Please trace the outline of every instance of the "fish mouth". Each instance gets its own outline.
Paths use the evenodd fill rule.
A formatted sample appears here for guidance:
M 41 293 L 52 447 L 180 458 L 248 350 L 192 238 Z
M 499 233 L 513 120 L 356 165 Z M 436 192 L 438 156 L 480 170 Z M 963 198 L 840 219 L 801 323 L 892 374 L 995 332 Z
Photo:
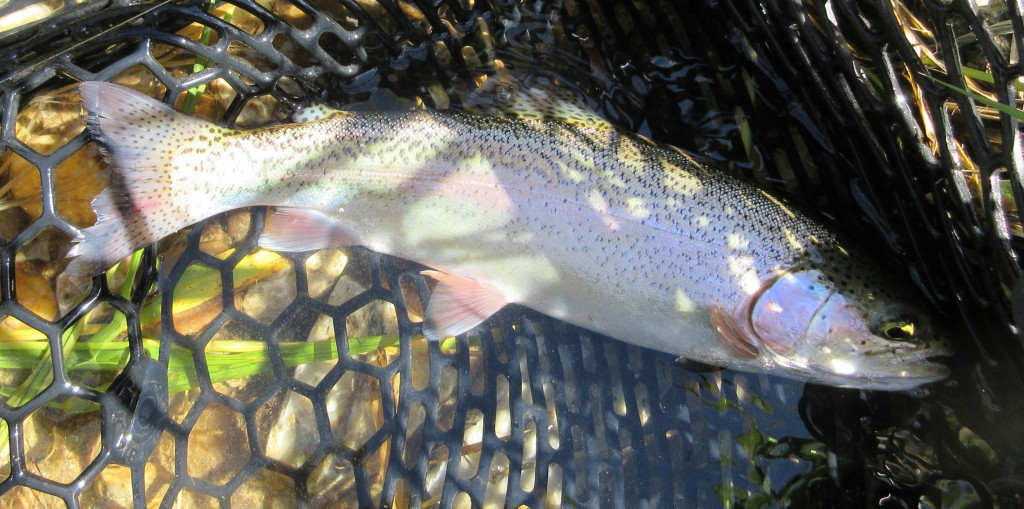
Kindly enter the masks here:
M 838 373 L 830 373 L 832 377 L 844 379 L 849 383 L 839 385 L 854 388 L 870 390 L 895 391 L 908 390 L 923 385 L 940 381 L 948 377 L 951 369 L 942 361 L 950 356 L 952 352 L 940 350 L 941 351 L 917 352 L 913 357 L 901 359 L 904 366 L 901 370 L 898 365 L 888 364 L 877 365 L 875 369 L 861 369 L 857 372 L 848 374 Z
M 949 375 L 950 369 L 946 364 L 933 357 L 929 357 L 918 362 L 895 375 L 891 378 L 908 381 L 919 381 L 922 383 L 944 379 Z
M 878 364 L 882 365 L 891 364 L 908 365 L 908 369 L 917 370 L 923 369 L 933 371 L 939 368 L 947 369 L 945 365 L 945 360 L 951 357 L 955 353 L 952 349 L 943 345 L 931 345 L 926 347 L 916 346 L 898 346 L 868 354 L 867 358 L 879 360 Z M 890 361 L 884 361 L 887 357 Z
M 810 383 L 863 390 L 890 391 L 903 391 L 913 389 L 919 386 L 940 381 L 948 377 L 951 369 L 943 361 L 953 354 L 950 349 L 939 347 L 919 348 L 905 348 L 887 349 L 860 358 L 860 362 L 845 362 L 840 358 L 813 366 L 777 356 L 775 360 L 783 367 L 793 373 L 799 373 Z

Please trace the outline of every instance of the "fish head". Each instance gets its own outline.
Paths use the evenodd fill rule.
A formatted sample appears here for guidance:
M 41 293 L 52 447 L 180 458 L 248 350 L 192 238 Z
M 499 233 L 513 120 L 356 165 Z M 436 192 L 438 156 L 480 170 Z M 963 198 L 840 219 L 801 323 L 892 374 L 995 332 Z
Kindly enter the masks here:
M 850 277 L 850 268 L 858 268 L 854 264 L 835 269 L 811 266 L 783 272 L 770 279 L 749 304 L 750 326 L 763 351 L 774 363 L 807 380 L 834 386 L 881 390 L 902 390 L 942 379 L 948 375 L 949 369 L 933 360 L 937 357 L 948 356 L 951 352 L 931 314 L 917 304 L 910 289 L 898 285 L 899 279 L 883 277 L 875 273 Z

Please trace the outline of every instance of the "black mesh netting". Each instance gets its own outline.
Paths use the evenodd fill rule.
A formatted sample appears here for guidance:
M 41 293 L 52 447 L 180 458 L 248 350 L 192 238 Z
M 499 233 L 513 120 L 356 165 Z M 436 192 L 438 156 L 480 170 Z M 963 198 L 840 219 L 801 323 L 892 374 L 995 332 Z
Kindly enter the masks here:
M 1018 2 L 919 1 L 525 2 L 346 0 L 115 1 L 0 3 L 0 375 L 3 457 L 0 461 L 0 505 L 23 505 L 458 506 L 706 507 L 715 505 L 945 507 L 1024 505 L 1020 344 L 1016 330 L 1024 295 L 1015 247 L 1023 236 L 1017 211 L 1024 198 L 1020 125 L 1022 18 Z M 75 83 L 108 79 L 161 98 L 189 113 L 241 128 L 283 121 L 296 107 L 318 101 L 358 108 L 463 108 L 484 75 L 541 76 L 573 88 L 615 124 L 707 156 L 731 171 L 774 187 L 870 243 L 917 282 L 944 315 L 958 350 L 950 380 L 906 394 L 864 393 L 797 384 L 767 376 L 684 369 L 667 356 L 603 338 L 513 306 L 455 343 L 429 344 L 416 335 L 429 288 L 413 264 L 357 249 L 280 256 L 254 248 L 266 210 L 242 211 L 211 219 L 89 281 L 61 274 L 71 236 L 94 220 L 88 202 L 107 182 L 96 143 L 84 131 Z

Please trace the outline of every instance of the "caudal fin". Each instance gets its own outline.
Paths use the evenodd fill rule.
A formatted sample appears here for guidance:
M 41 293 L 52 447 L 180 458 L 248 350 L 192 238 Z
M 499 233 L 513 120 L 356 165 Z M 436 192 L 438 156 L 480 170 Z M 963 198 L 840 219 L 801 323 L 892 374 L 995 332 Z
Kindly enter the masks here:
M 85 229 L 68 256 L 75 257 L 65 269 L 69 274 L 87 276 L 101 272 L 138 249 L 161 239 L 206 216 L 196 216 L 196 208 L 211 200 L 196 195 L 196 185 L 189 180 L 199 169 L 188 163 L 202 159 L 195 157 L 182 161 L 174 159 L 187 146 L 210 147 L 209 140 L 228 130 L 178 112 L 163 103 L 119 85 L 99 82 L 86 82 L 79 86 L 87 116 L 87 125 L 92 134 L 102 145 L 112 170 L 111 184 L 93 200 L 92 205 L 97 217 L 96 225 Z

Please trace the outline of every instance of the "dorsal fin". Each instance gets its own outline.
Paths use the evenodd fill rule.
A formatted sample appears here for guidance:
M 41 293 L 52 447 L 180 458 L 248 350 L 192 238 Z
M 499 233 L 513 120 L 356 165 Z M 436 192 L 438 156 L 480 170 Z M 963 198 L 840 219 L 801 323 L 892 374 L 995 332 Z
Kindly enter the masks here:
M 301 108 L 292 115 L 292 121 L 299 123 L 304 123 L 317 121 L 326 119 L 340 112 L 339 111 L 324 104 L 317 103 Z
M 556 78 L 540 74 L 534 74 L 523 77 L 519 77 L 507 72 L 489 76 L 480 87 L 474 90 L 466 104 L 467 108 L 475 113 L 503 116 L 515 116 L 521 118 L 553 120 L 576 124 L 588 125 L 609 124 L 596 110 L 589 106 L 585 97 L 575 89 Z
M 389 90 L 382 88 L 376 88 L 367 98 L 355 102 L 345 103 L 340 109 L 329 106 L 323 103 L 315 103 L 299 108 L 291 117 L 293 122 L 300 123 L 314 122 L 326 119 L 336 115 L 351 112 L 364 111 L 368 112 L 409 110 L 419 107 L 418 102 L 401 97 Z

